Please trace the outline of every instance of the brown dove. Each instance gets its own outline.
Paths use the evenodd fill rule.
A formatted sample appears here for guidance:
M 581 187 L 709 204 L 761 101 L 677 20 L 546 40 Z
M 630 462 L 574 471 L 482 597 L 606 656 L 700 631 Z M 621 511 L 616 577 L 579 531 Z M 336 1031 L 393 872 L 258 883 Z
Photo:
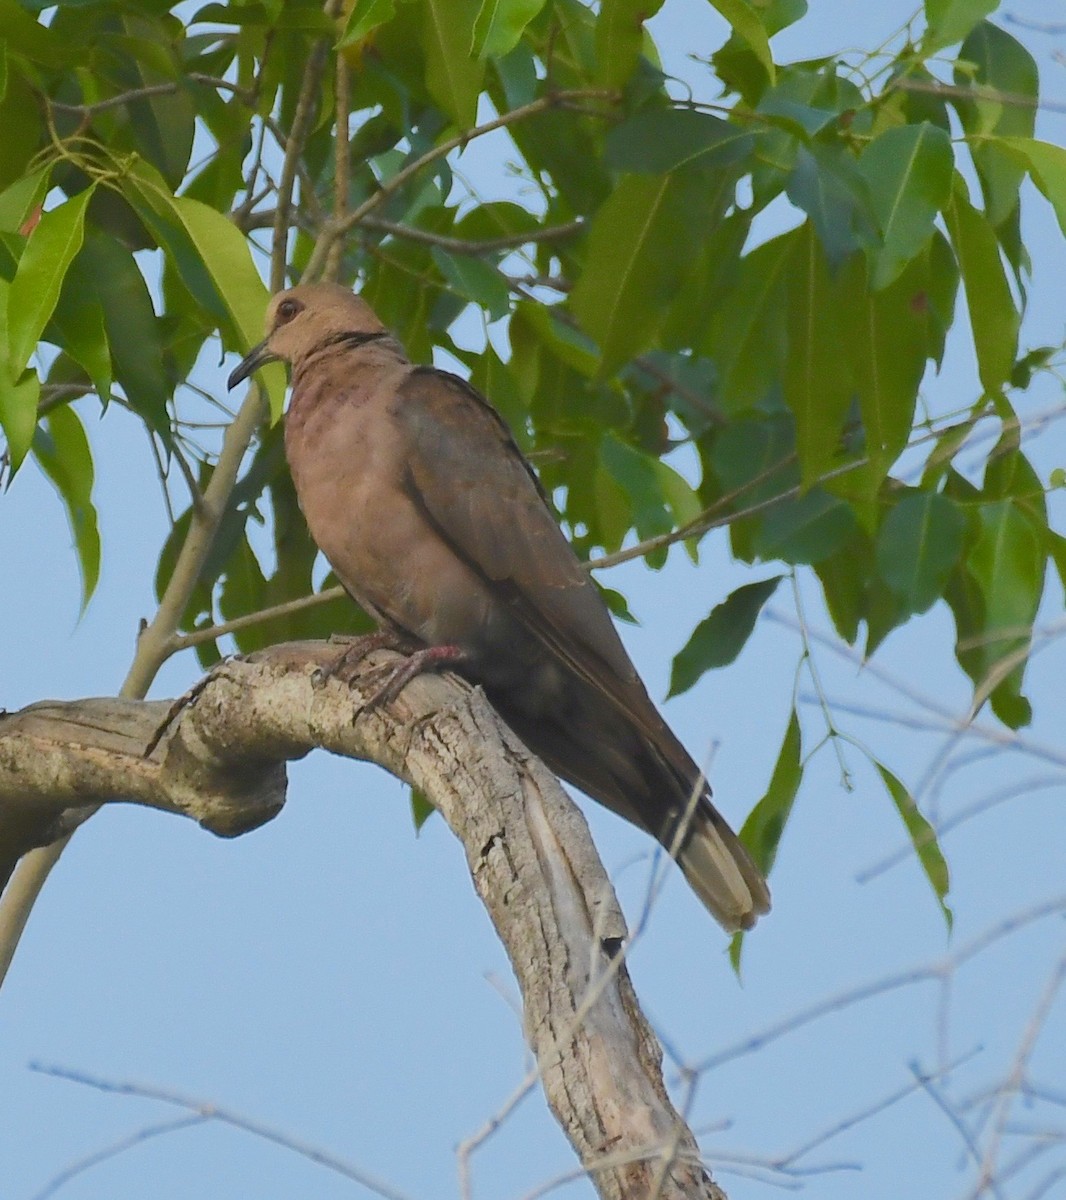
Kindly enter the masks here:
M 312 536 L 345 587 L 398 645 L 417 651 L 392 681 L 398 686 L 427 665 L 446 665 L 482 688 L 503 719 L 554 772 L 671 848 L 690 885 L 716 919 L 729 931 L 748 928 L 771 906 L 767 885 L 748 853 L 713 805 L 703 774 L 655 709 L 629 658 L 599 592 L 561 532 L 537 479 L 500 416 L 480 394 L 461 378 L 432 367 L 414 365 L 366 302 L 338 284 L 297 285 L 273 297 L 267 313 L 267 336 L 229 376 L 230 388 L 269 361 L 290 362 L 292 393 L 285 426 L 286 453 L 299 500 Z

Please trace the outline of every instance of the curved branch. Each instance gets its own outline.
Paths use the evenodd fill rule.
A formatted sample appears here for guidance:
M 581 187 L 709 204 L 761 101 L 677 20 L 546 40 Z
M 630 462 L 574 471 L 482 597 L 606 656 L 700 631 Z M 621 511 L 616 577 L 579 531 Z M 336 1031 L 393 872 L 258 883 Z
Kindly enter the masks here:
M 225 660 L 185 696 L 172 703 L 110 698 L 41 703 L 0 718 L 0 860 L 22 851 L 36 822 L 38 836 L 70 806 L 132 801 L 190 817 L 221 836 L 234 836 L 273 817 L 285 802 L 285 762 L 318 747 L 379 764 L 427 794 L 464 845 L 470 874 L 509 955 L 523 995 L 526 1028 L 549 1104 L 602 1197 L 616 1199 L 655 1195 L 665 1200 L 725 1200 L 702 1167 L 694 1137 L 667 1097 L 661 1073 L 661 1050 L 640 1010 L 624 963 L 625 921 L 580 813 L 553 777 L 499 720 L 480 692 L 451 677 L 419 676 L 391 704 L 364 711 L 360 702 L 373 690 L 373 670 L 394 656 L 381 652 L 369 656 L 352 683 L 321 679 L 338 650 L 326 641 L 278 645 L 242 660 Z

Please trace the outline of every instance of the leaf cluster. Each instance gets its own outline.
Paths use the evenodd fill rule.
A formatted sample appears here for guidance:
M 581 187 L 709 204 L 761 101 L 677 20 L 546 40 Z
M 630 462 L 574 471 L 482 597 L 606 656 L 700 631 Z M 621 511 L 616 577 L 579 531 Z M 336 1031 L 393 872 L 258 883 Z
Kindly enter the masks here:
M 705 87 L 697 94 L 665 76 L 644 22 L 663 5 L 645 0 L 355 0 L 342 9 L 305 0 L 209 3 L 191 14 L 162 0 L 78 0 L 37 18 L 32 5 L 0 0 L 0 310 L 0 417 L 11 474 L 29 454 L 54 482 L 69 512 L 88 602 L 102 553 L 85 410 L 117 403 L 143 422 L 158 459 L 172 526 L 156 567 L 159 596 L 167 593 L 219 453 L 217 381 L 203 367 L 211 354 L 245 350 L 258 339 L 267 284 L 331 274 L 358 287 L 417 359 L 457 362 L 504 413 L 536 466 L 580 554 L 607 562 L 639 554 L 656 569 L 677 541 L 695 558 L 708 531 L 725 525 L 736 559 L 773 570 L 714 606 L 674 662 L 674 693 L 738 656 L 783 571 L 813 570 L 839 636 L 871 655 L 893 630 L 943 600 L 956 619 L 956 654 L 981 703 L 1014 728 L 1031 717 L 1022 683 L 1049 563 L 1066 577 L 1066 541 L 1047 524 L 1046 487 L 1026 455 L 1024 393 L 1034 373 L 1051 367 L 1056 349 L 1018 345 L 1031 265 L 1020 231 L 1024 181 L 1036 184 L 1066 230 L 1066 151 L 1032 137 L 1039 78 L 1032 57 L 979 0 L 931 0 L 890 45 L 867 57 L 776 63 L 770 41 L 805 12 L 804 0 L 712 0 L 728 26 L 725 42 L 702 53 Z M 277 605 L 282 611 L 233 632 L 239 650 L 367 624 L 344 599 L 291 611 L 284 605 L 327 587 L 288 480 L 277 425 L 266 421 L 243 466 L 202 571 L 180 600 L 179 631 L 209 663 L 228 624 Z M 966 409 L 937 414 L 922 399 L 964 309 L 978 389 Z M 771 790 L 748 835 L 769 865 L 802 773 L 800 728 L 792 721 Z M 877 765 L 942 899 L 947 871 L 925 851 L 930 835 L 893 774 Z M 281 414 L 284 380 L 276 370 L 265 385 L 274 420 Z

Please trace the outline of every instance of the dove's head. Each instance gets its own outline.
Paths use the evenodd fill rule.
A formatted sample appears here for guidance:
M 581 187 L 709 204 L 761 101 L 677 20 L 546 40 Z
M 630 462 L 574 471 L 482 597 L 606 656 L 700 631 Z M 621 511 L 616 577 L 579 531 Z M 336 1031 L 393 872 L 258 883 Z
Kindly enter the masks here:
M 333 344 L 356 344 L 389 336 L 385 327 L 367 303 L 343 286 L 331 282 L 296 286 L 276 294 L 269 303 L 266 316 L 266 338 L 249 353 L 229 376 L 228 385 L 230 389 L 264 365 L 279 360 L 297 364 L 314 352 Z

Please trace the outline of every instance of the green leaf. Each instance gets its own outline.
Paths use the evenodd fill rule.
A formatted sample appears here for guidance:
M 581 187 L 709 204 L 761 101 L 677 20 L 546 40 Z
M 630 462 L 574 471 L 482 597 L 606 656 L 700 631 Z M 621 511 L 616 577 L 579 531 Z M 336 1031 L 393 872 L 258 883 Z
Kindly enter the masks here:
M 809 215 L 820 239 L 830 265 L 835 271 L 853 250 L 863 243 L 876 239 L 872 212 L 865 183 L 853 155 L 844 148 L 815 143 L 810 146 L 799 146 L 786 186 L 786 193 L 793 204 Z
M 986 214 L 993 226 L 1000 226 L 1017 206 L 1019 187 L 1024 174 L 1024 166 L 998 146 L 985 140 L 991 135 L 1010 137 L 1032 137 L 1038 98 L 1038 67 L 1027 49 L 1007 32 L 985 20 L 974 28 L 961 47 L 955 70 L 955 85 L 967 91 L 972 84 L 981 90 L 981 97 L 973 100 L 957 98 L 953 101 L 970 140 L 970 148 L 986 200 Z
M 749 155 L 755 143 L 751 133 L 718 117 L 693 109 L 669 108 L 647 108 L 639 111 L 612 129 L 607 137 L 605 159 L 609 167 L 623 172 L 660 174 L 690 164 L 725 166 L 735 163 Z
M 0 232 L 19 233 L 26 220 L 43 201 L 48 189 L 52 169 L 50 165 L 17 179 L 0 194 Z
M 950 888 L 950 877 L 948 865 L 938 843 L 935 829 L 922 814 L 908 791 L 897 777 L 874 758 L 873 762 L 906 828 L 921 866 L 933 890 L 945 920 L 949 933 L 953 924 L 953 914 L 946 901 Z
M 480 59 L 507 54 L 517 45 L 529 23 L 537 16 L 547 0 L 483 0 L 474 25 L 472 52 L 474 56 Z
M 662 484 L 659 460 L 634 448 L 608 432 L 602 440 L 600 451 L 603 464 L 613 479 L 622 489 L 632 509 L 632 519 L 639 537 L 643 539 L 668 532 L 673 528 L 674 524 Z
M 207 269 L 236 334 L 235 350 L 245 353 L 261 340 L 268 294 L 252 260 L 247 241 L 233 223 L 220 213 L 197 201 L 182 197 L 174 197 L 174 207 Z M 272 419 L 276 421 L 283 411 L 286 384 L 284 369 L 278 364 L 261 372 L 260 376 L 269 401 Z M 222 328 L 224 342 L 228 330 Z
M 959 177 L 944 215 L 963 279 L 981 382 L 987 394 L 998 394 L 1010 377 L 1016 356 L 1020 319 L 1005 273 L 995 233 L 985 216 L 972 206 L 966 196 L 964 183 Z
M 644 41 L 643 22 L 656 14 L 662 6 L 663 0 L 603 0 L 596 23 L 595 39 L 600 81 L 610 88 L 621 87 L 629 78 L 638 60 Z
M 785 357 L 787 338 L 783 293 L 800 231 L 791 231 L 759 246 L 741 259 L 735 283 L 712 318 L 708 349 L 718 364 L 720 372 L 720 402 L 728 412 L 735 413 L 754 408 L 762 401 L 776 380 Z
M 349 13 L 343 30 L 337 44 L 337 50 L 362 42 L 368 35 L 395 15 L 395 0 L 356 0 Z
M 53 342 L 59 346 L 86 371 L 101 401 L 106 405 L 110 398 L 112 379 L 112 364 L 98 288 L 95 279 L 90 285 L 84 270 L 78 268 L 80 253 L 67 273 L 56 308 L 44 333 L 45 339 Z
M 798 453 L 803 481 L 808 486 L 819 477 L 836 455 L 839 437 L 853 392 L 854 380 L 851 356 L 841 352 L 846 319 L 860 301 L 862 290 L 858 271 L 843 271 L 833 278 L 820 241 L 809 221 L 800 231 L 790 272 L 787 320 L 789 353 L 785 363 L 783 381 L 785 398 L 795 417 Z
M 903 603 L 907 613 L 922 613 L 943 595 L 951 571 L 961 557 L 967 520 L 957 504 L 939 493 L 909 492 L 888 513 L 878 534 L 876 553 L 878 571 L 889 587 Z
M 927 58 L 943 48 L 961 41 L 967 36 L 977 23 L 997 8 L 1000 0 L 925 0 L 925 15 L 928 28 L 922 42 L 921 55 Z
M 793 708 L 767 791 L 755 806 L 740 830 L 739 836 L 763 874 L 769 876 L 803 776 L 801 730 L 796 712 Z M 733 937 L 730 947 L 730 957 L 734 970 L 739 971 L 744 934 L 740 932 Z
M 491 264 L 477 257 L 465 255 L 453 255 L 434 245 L 432 255 L 443 276 L 455 293 L 487 310 L 490 320 L 497 321 L 510 311 L 510 294 L 508 286 L 498 270 Z
M 1052 205 L 1062 231 L 1066 236 L 1066 148 L 1030 138 L 1007 138 L 989 139 L 989 143 L 1004 147 L 1017 154 L 1025 163 L 1035 184 Z
M 421 36 L 426 59 L 426 86 L 434 99 L 460 129 L 468 129 L 475 124 L 477 101 L 483 84 L 485 63 L 471 56 L 475 21 L 480 8 L 479 0 L 422 0 Z
M 762 607 L 774 592 L 782 577 L 778 575 L 736 589 L 703 620 L 698 624 L 686 644 L 673 659 L 668 699 L 690 689 L 706 671 L 726 666 L 735 661 L 751 634 Z
M 699 171 L 678 171 L 659 176 L 626 175 L 592 220 L 585 267 L 571 295 L 571 308 L 584 330 L 597 341 L 601 350 L 600 376 L 606 376 L 652 344 L 672 298 L 693 261 L 703 237 L 709 233 L 718 215 L 717 197 L 708 194 L 707 178 Z
M 776 72 L 769 45 L 767 31 L 755 9 L 744 0 L 710 0 L 711 4 L 729 23 L 737 35 L 746 42 L 766 73 L 771 84 L 775 82 Z
M 978 506 L 978 534 L 967 556 L 966 568 L 981 594 L 983 619 L 968 639 L 960 630 L 960 662 L 975 681 L 975 700 L 978 704 L 990 694 L 994 712 L 1007 724 L 1015 728 L 1032 718 L 1028 703 L 1020 692 L 1035 619 L 1043 591 L 1046 555 L 1034 526 L 1014 500 L 1006 499 Z
M 165 440 L 170 436 L 170 424 L 166 406 L 172 387 L 168 374 L 163 341 L 147 287 L 132 254 L 116 240 L 89 229 L 81 251 L 71 265 L 64 289 L 94 296 L 101 308 L 106 338 L 111 354 L 115 379 L 121 386 L 132 409 Z M 62 294 L 57 312 L 62 312 L 64 302 Z
M 422 829 L 428 819 L 437 811 L 435 807 L 425 794 L 419 789 L 413 786 L 410 789 L 410 798 L 412 817 L 417 835 Z
M 757 553 L 764 559 L 778 558 L 793 564 L 815 564 L 830 556 L 854 535 L 857 525 L 855 514 L 850 506 L 816 487 L 796 499 L 785 501 L 773 507 L 766 513 L 754 543 Z
M 0 425 L 7 439 L 7 454 L 11 477 L 17 471 L 32 443 L 37 420 L 38 407 L 40 396 L 40 380 L 35 371 L 27 371 L 16 381 L 12 381 L 5 366 L 0 363 Z
M 82 612 L 84 612 L 99 580 L 101 548 L 96 509 L 93 503 L 94 466 L 90 446 L 80 419 L 71 406 L 65 405 L 54 408 L 47 416 L 33 439 L 33 453 L 41 467 L 55 486 L 66 508 L 77 554 L 82 578 Z
M 193 199 L 175 196 L 155 169 L 143 161 L 130 163 L 122 179 L 124 192 L 178 272 L 189 292 L 217 323 L 225 347 L 244 354 L 261 339 L 263 316 L 268 298 L 266 289 L 253 263 L 247 241 L 234 224 L 217 211 Z M 259 375 L 269 400 L 272 419 L 277 420 L 284 406 L 285 378 L 283 367 L 274 364 Z
M 0 0 L 0 44 L 4 44 L 31 59 L 44 65 L 53 67 L 62 65 L 67 56 L 67 49 L 50 29 L 36 20 L 27 12 L 26 7 L 14 0 Z
M 872 492 L 876 490 L 907 443 L 911 431 L 919 387 L 924 375 L 927 358 L 936 349 L 930 338 L 931 303 L 926 287 L 929 271 L 929 254 L 923 254 L 909 264 L 895 281 L 879 291 L 864 294 L 854 307 L 849 339 L 869 462 L 867 470 Z
M 82 244 L 85 214 L 92 192 L 90 188 L 43 215 L 28 240 L 11 283 L 8 301 L 8 351 L 13 375 L 20 374 L 30 359 L 55 308 L 66 272 Z
M 860 170 L 868 185 L 873 208 L 881 227 L 882 246 L 873 259 L 872 285 L 876 289 L 886 286 L 898 276 L 908 261 L 915 257 L 933 234 L 934 219 L 951 194 L 953 155 L 950 137 L 944 130 L 927 122 L 915 126 L 899 126 L 885 130 L 869 144 L 860 159 Z

